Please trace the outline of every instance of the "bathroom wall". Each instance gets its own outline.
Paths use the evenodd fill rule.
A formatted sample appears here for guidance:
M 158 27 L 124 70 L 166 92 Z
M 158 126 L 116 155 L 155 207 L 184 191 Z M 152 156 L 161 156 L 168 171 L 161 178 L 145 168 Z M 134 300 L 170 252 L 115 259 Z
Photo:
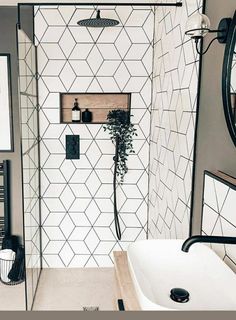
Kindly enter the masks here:
M 193 213 L 193 233 L 198 234 L 201 232 L 202 202 L 204 170 L 214 171 L 219 170 L 236 177 L 236 149 L 232 141 L 228 131 L 225 119 L 222 100 L 221 87 L 222 68 L 225 45 L 220 45 L 216 40 L 209 50 L 203 57 L 200 96 L 200 107 L 198 128 L 197 137 L 197 150 L 195 180 L 195 187 Z M 211 21 L 212 28 L 217 28 L 219 21 L 224 17 L 232 17 L 235 10 L 235 0 L 229 0 L 225 1 L 223 6 L 221 0 L 206 0 L 206 13 Z M 209 35 L 204 41 L 205 47 L 214 35 Z
M 18 95 L 18 76 L 17 53 L 16 31 L 17 15 L 17 7 L 0 7 L 0 53 L 10 53 L 11 57 L 11 64 L 12 104 L 13 126 L 14 152 L 4 153 L 0 152 L 0 162 L 7 159 L 11 160 L 11 215 L 12 233 L 19 236 L 22 240 L 23 234 L 23 225 L 22 202 L 21 170 L 21 161 L 20 138 L 19 134 L 20 128 L 18 102 L 19 104 Z
M 198 80 L 198 58 L 192 41 L 184 34 L 187 19 L 201 7 L 201 1 L 189 0 L 183 2 L 183 8 L 157 7 L 155 13 L 154 58 L 153 91 L 150 144 L 149 193 L 149 201 L 148 230 L 149 238 L 185 238 L 189 235 L 193 157 L 194 135 L 196 116 L 196 104 Z
M 133 241 L 146 238 L 147 222 L 149 137 L 153 44 L 153 31 L 154 13 L 150 7 L 130 6 L 100 6 L 102 16 L 118 19 L 122 24 L 112 28 L 96 29 L 79 27 L 76 21 L 95 16 L 95 7 L 89 6 L 43 6 L 35 7 L 35 39 L 38 46 L 39 94 L 40 114 L 42 203 L 43 247 L 44 267 L 69 267 L 112 266 L 112 251 L 126 249 L 128 244 Z M 114 225 L 112 180 L 114 148 L 108 134 L 104 132 L 102 125 L 90 124 L 60 124 L 59 92 L 132 92 L 131 107 L 132 121 L 135 125 L 138 135 L 134 141 L 135 154 L 129 156 L 128 166 L 129 170 L 123 185 L 118 188 L 118 203 L 122 235 L 122 240 L 117 242 Z M 65 134 L 79 134 L 81 141 L 81 160 L 65 160 Z
M 226 183 L 217 177 L 216 177 L 210 173 L 206 173 L 204 181 L 203 209 L 202 214 L 202 234 L 218 236 L 228 236 L 235 237 L 236 229 L 236 220 L 235 216 L 236 206 L 236 189 L 235 185 L 231 185 Z M 235 245 L 212 244 L 212 249 L 230 266 L 235 273 L 236 271 L 236 249 Z

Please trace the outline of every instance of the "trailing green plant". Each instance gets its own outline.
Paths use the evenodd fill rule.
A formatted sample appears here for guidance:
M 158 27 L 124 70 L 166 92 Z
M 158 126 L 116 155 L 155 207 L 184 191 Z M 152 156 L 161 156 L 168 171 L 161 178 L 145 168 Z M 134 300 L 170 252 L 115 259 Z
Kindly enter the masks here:
M 108 122 L 104 126 L 104 131 L 108 130 L 113 144 L 117 147 L 116 152 L 117 159 L 113 159 L 117 161 L 117 176 L 119 176 L 120 183 L 122 184 L 124 180 L 124 176 L 128 171 L 127 163 L 128 155 L 135 152 L 133 148 L 133 136 L 137 136 L 136 130 L 133 125 L 130 121 L 130 113 L 124 110 L 120 109 L 116 109 L 109 112 L 107 116 Z

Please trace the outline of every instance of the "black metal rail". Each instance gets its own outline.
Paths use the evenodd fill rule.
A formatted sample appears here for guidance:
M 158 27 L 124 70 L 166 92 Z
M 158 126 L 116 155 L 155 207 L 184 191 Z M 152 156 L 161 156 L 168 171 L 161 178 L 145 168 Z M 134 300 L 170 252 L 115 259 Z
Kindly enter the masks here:
M 10 171 L 10 161 L 8 160 L 4 160 L 0 165 L 0 177 L 2 177 L 2 185 L 0 185 L 0 203 L 3 203 L 4 207 L 4 216 L 0 216 L 0 243 L 2 243 L 3 237 L 7 235 L 10 235 L 11 230 L 10 229 L 10 175 L 9 177 Z

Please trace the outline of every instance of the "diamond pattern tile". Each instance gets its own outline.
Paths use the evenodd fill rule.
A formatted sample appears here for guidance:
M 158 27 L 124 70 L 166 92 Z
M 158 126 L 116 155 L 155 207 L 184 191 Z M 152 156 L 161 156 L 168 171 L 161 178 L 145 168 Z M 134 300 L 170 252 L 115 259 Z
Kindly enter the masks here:
M 208 235 L 221 236 L 225 236 L 234 237 L 235 235 L 236 221 L 234 212 L 236 207 L 236 192 L 235 187 L 227 185 L 224 180 L 222 180 L 211 174 L 205 172 L 204 181 L 203 210 L 202 211 L 202 234 Z M 212 245 L 212 249 L 217 253 L 234 272 L 236 271 L 236 251 L 233 245 Z
M 48 8 L 39 5 L 35 13 L 35 21 L 43 21 L 44 32 L 36 25 L 36 36 L 39 47 L 40 93 L 39 97 L 41 137 L 41 158 L 44 164 L 41 173 L 44 187 L 42 212 L 45 243 L 43 257 L 44 267 L 67 267 L 112 266 L 112 249 L 124 250 L 129 243 L 142 237 L 146 231 L 147 215 L 147 205 L 145 201 L 148 185 L 146 170 L 149 153 L 149 127 L 152 90 L 150 81 L 153 47 L 152 42 L 154 22 L 154 12 L 148 7 L 122 6 L 104 7 L 104 14 L 119 20 L 123 24 L 113 28 L 95 30 L 77 27 L 77 20 L 95 15 L 95 8 L 91 6 L 82 10 L 80 6 L 72 6 L 55 5 Z M 120 212 L 122 230 L 124 237 L 121 242 L 116 241 L 113 211 L 113 194 L 112 185 L 114 148 L 107 133 L 105 133 L 101 125 L 59 125 L 59 92 L 74 92 L 132 92 L 131 108 L 138 135 L 134 155 L 130 156 L 129 163 L 130 172 L 126 175 L 124 186 L 118 188 L 118 205 Z M 65 159 L 65 134 L 80 134 L 81 154 L 79 160 L 71 161 Z M 49 36 L 53 35 L 55 30 L 54 42 L 45 42 Z M 56 244 L 57 239 L 60 243 Z
M 149 180 L 149 205 L 148 214 L 149 218 L 148 231 L 149 238 L 186 238 L 189 234 L 189 230 L 193 157 L 194 135 L 194 125 L 192 118 L 196 113 L 196 104 L 198 75 L 197 71 L 199 62 L 196 60 L 197 56 L 191 40 L 187 43 L 180 37 L 184 32 L 187 19 L 197 9 L 201 10 L 202 1 L 189 0 L 184 2 L 184 10 L 169 8 L 161 8 L 155 11 L 154 55 L 153 78 L 153 98 L 151 126 Z M 148 17 L 144 31 L 149 30 L 152 17 Z M 145 57 L 142 61 L 148 73 L 150 68 Z M 153 40 L 144 38 L 140 30 L 140 38 L 145 43 Z M 136 41 L 135 37 L 129 34 L 132 40 Z M 192 85 L 192 78 L 196 81 Z M 144 89 L 142 95 L 146 96 Z

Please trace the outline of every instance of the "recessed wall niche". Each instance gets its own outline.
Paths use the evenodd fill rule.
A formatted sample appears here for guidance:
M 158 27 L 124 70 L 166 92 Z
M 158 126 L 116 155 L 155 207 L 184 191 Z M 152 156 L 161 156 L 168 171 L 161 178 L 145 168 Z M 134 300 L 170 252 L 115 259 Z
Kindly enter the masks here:
M 79 106 L 82 112 L 86 109 L 92 112 L 92 123 L 101 124 L 107 122 L 107 115 L 109 111 L 116 109 L 123 109 L 129 112 L 131 101 L 131 93 L 60 93 L 60 123 L 72 123 L 72 110 L 76 97 L 78 100 Z

